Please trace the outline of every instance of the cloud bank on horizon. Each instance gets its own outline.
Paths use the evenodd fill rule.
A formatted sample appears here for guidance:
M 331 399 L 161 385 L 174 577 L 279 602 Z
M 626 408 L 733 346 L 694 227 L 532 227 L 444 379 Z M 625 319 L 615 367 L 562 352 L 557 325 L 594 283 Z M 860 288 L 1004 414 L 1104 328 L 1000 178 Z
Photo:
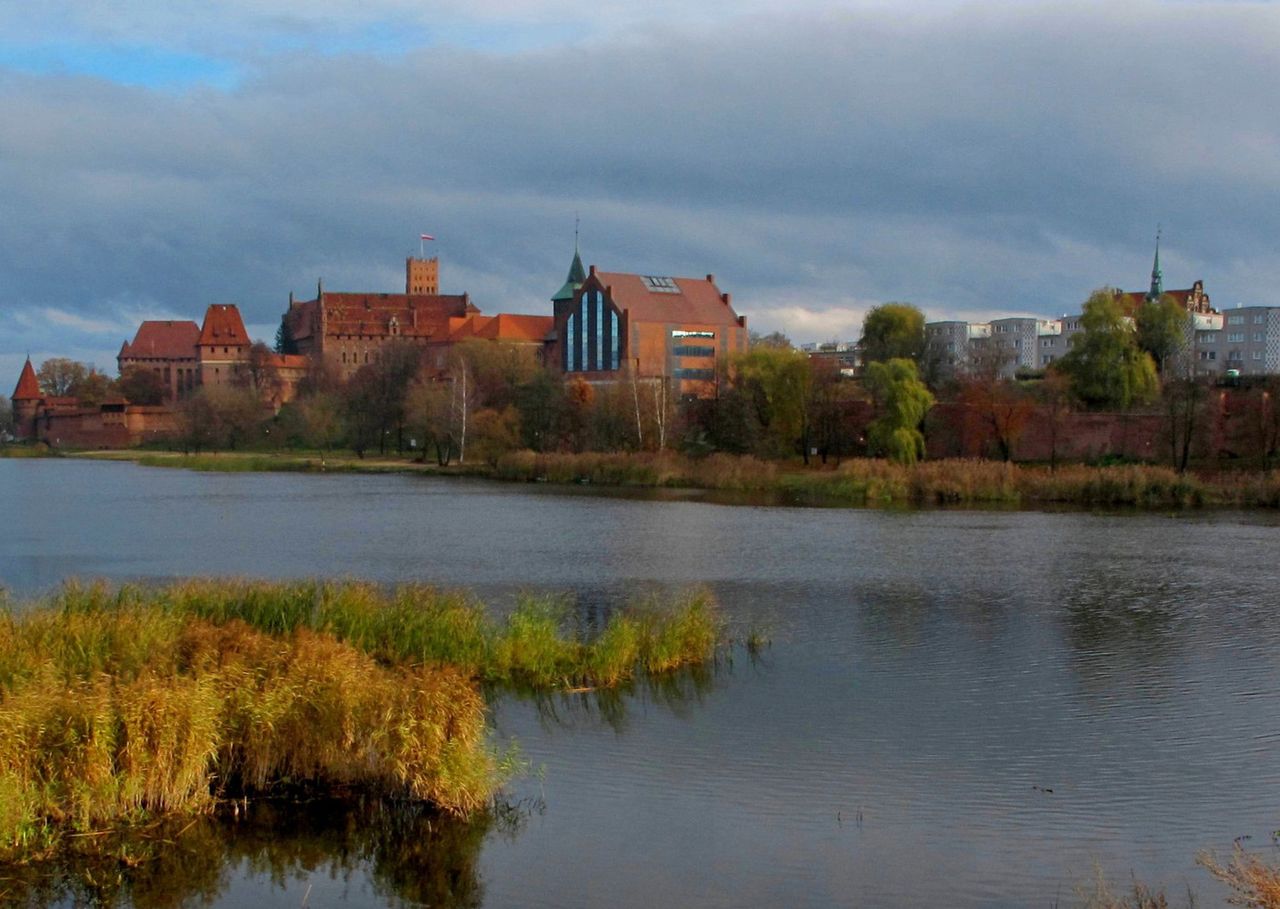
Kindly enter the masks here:
M 0 365 L 15 376 L 23 356 L 75 355 L 111 369 L 115 351 L 142 318 L 199 318 L 210 302 L 238 302 L 250 324 L 268 337 L 291 291 L 310 296 L 319 277 L 329 289 L 396 291 L 420 231 L 437 234 L 444 291 L 468 291 L 483 311 L 545 312 L 572 255 L 574 214 L 581 214 L 584 259 L 615 270 L 688 275 L 714 274 L 755 328 L 807 340 L 856 337 L 866 308 L 887 299 L 916 302 L 933 318 L 1067 312 L 1101 284 L 1145 287 L 1156 223 L 1162 224 L 1166 287 L 1203 279 L 1218 306 L 1279 303 L 1280 125 L 1270 97 L 1280 78 L 1280 8 L 1264 3 L 926 3 L 906 16 L 889 3 L 761 0 L 633 3 L 365 0 L 215 0 L 196 9 L 135 0 L 108 5 L 55 1 L 0 13 Z

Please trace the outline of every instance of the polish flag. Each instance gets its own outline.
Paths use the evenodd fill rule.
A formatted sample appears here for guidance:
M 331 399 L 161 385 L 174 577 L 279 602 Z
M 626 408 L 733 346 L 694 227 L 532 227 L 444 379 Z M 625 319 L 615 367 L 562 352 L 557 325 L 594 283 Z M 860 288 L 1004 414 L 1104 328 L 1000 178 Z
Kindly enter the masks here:
M 420 239 L 424 241 L 434 241 L 436 237 L 429 235 L 425 234 L 421 234 Z

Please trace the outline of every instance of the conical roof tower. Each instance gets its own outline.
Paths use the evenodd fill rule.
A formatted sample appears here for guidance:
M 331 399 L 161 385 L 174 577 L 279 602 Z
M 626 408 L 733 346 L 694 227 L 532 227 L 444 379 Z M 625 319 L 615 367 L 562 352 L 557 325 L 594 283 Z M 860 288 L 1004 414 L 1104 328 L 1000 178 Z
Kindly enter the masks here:
M 11 397 L 11 401 L 35 401 L 43 398 L 36 374 L 28 357 L 25 363 L 15 390 Z

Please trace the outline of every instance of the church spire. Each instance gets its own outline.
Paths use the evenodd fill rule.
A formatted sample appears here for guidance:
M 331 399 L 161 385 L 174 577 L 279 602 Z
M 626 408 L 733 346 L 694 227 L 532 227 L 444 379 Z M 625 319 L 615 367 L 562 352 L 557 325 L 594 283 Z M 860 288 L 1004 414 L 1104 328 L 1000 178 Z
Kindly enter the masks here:
M 578 289 L 586 279 L 587 275 L 580 256 L 578 241 L 578 227 L 577 222 L 575 218 L 575 246 L 573 259 L 565 282 L 552 298 L 553 302 L 572 299 Z
M 1150 289 L 1147 295 L 1148 302 L 1158 302 L 1163 294 L 1163 280 L 1159 257 L 1159 246 L 1161 235 L 1160 227 L 1158 225 L 1156 240 L 1155 252 Z

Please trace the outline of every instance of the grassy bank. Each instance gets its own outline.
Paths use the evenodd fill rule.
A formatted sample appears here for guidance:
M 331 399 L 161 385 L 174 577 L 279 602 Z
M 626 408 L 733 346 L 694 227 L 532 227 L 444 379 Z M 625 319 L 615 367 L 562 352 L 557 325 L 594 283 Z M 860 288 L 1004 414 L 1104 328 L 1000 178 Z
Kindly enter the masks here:
M 489 803 L 507 771 L 487 736 L 484 686 L 511 685 L 538 689 L 619 683 L 642 673 L 660 673 L 713 658 L 721 629 L 706 594 L 617 612 L 595 634 L 573 627 L 563 600 L 527 597 L 501 622 L 467 595 L 409 586 L 388 590 L 362 583 L 266 583 L 195 581 L 154 588 L 70 584 L 46 601 L 0 614 L 0 857 L 18 858 L 45 853 L 71 838 L 93 836 L 114 825 L 207 809 L 227 795 L 272 792 L 283 786 L 349 787 L 428 802 L 446 811 L 466 815 Z
M 328 456 L 322 463 L 319 455 L 228 453 L 189 456 L 172 453 L 117 452 L 83 453 L 84 457 L 133 461 L 143 465 L 218 471 L 271 471 L 381 473 L 393 472 L 482 477 L 511 481 L 642 488 L 683 488 L 776 496 L 779 502 L 821 506 L 932 506 L 945 505 L 1002 506 L 1073 505 L 1089 507 L 1175 508 L 1209 506 L 1280 509 L 1280 470 L 1180 474 L 1166 467 L 1147 465 L 1086 466 L 1065 465 L 1053 470 L 1043 466 L 960 459 L 925 461 L 909 468 L 879 459 L 851 459 L 836 467 L 811 467 L 721 454 L 695 459 L 672 453 L 538 453 L 520 450 L 500 458 L 496 465 L 472 464 L 446 467 L 401 460 Z
M 781 494 L 787 500 L 804 504 L 861 506 L 1004 505 L 1072 504 L 1087 506 L 1170 508 L 1205 505 L 1280 508 L 1280 471 L 1205 475 L 1181 474 L 1164 467 L 1144 465 L 1041 467 L 982 460 L 952 459 L 920 462 L 910 468 L 879 459 L 852 459 L 830 469 L 801 469 L 745 457 L 715 455 L 698 461 L 671 454 L 539 454 L 519 451 L 500 460 L 494 474 L 500 479 L 647 487 L 664 486 Z

